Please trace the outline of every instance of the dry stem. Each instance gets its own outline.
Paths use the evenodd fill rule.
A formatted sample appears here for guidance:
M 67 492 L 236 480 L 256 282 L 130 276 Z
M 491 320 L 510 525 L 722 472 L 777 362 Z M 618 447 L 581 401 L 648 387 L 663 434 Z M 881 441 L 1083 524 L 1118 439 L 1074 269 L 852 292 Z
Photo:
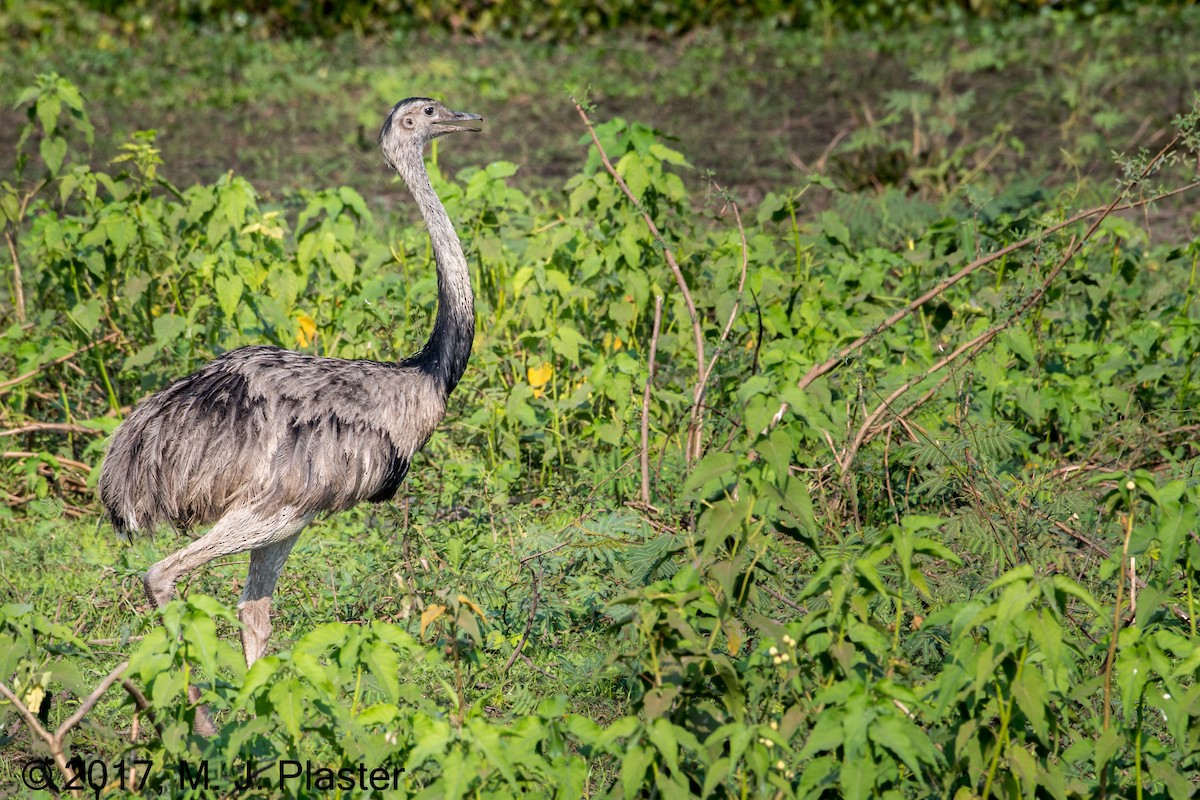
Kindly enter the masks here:
M 600 142 L 589 118 L 579 101 L 573 99 L 575 107 L 593 142 L 596 147 L 605 168 L 623 193 L 639 212 L 652 235 L 663 251 L 665 259 L 674 276 L 689 313 L 697 356 L 697 382 L 702 385 L 704 378 L 705 350 L 704 340 L 700 318 L 685 278 L 671 250 L 650 215 L 644 209 L 624 180 L 617 172 Z M 691 461 L 693 452 L 698 452 L 700 435 L 697 425 L 700 421 L 700 411 L 693 412 L 693 419 L 688 432 L 687 459 Z
M 663 299 L 661 295 L 656 297 L 655 308 L 648 359 L 648 371 L 643 398 L 641 422 L 641 450 L 640 455 L 641 477 L 641 491 L 643 504 L 649 506 L 651 501 L 650 490 L 649 465 L 649 410 L 655 365 L 655 361 L 661 322 Z
M 35 369 L 13 378 L 0 382 L 0 394 L 4 393 L 10 388 L 38 374 L 47 367 L 57 365 L 67 361 L 99 345 L 113 340 L 118 337 L 119 333 L 113 332 L 101 338 Z

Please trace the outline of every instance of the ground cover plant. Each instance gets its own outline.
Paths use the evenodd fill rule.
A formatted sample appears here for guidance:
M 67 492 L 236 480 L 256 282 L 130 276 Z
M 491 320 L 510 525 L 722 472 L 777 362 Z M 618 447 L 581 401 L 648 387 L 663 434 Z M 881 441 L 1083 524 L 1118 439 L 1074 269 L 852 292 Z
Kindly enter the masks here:
M 380 197 L 401 190 L 311 165 L 290 183 L 256 174 L 249 133 L 243 170 L 190 164 L 152 129 L 165 108 L 192 100 L 199 123 L 211 105 L 271 107 L 348 150 L 369 135 L 339 125 L 350 105 L 301 113 L 356 82 L 395 100 L 403 77 L 360 61 L 321 88 L 301 85 L 341 45 L 206 31 L 238 46 L 249 85 L 184 76 L 157 98 L 136 90 L 162 75 L 124 49 L 140 35 L 189 46 L 165 30 L 99 29 L 126 42 L 50 55 L 59 32 L 25 38 L 0 191 L 7 257 L 1 350 L 0 544 L 0 793 L 121 797 L 504 796 L 721 797 L 1184 797 L 1196 792 L 1200 734 L 1196 448 L 1198 114 L 1188 83 L 1198 57 L 1182 48 L 1128 48 L 1129 36 L 1186 37 L 1194 12 L 1135 9 L 1087 20 L 1054 15 L 902 35 L 888 45 L 912 74 L 880 85 L 802 158 L 762 133 L 751 177 L 728 176 L 730 161 L 655 120 L 614 113 L 637 91 L 686 98 L 706 61 L 681 47 L 674 83 L 587 91 L 584 67 L 558 79 L 579 84 L 526 121 L 553 117 L 572 145 L 527 157 L 433 152 L 431 174 L 468 249 L 480 323 L 473 359 L 448 418 L 391 506 L 365 506 L 315 524 L 298 544 L 276 597 L 275 650 L 247 671 L 232 644 L 245 557 L 214 564 L 181 584 L 181 599 L 154 618 L 141 594 L 140 572 L 178 544 L 171 532 L 120 542 L 100 521 L 92 490 L 106 435 L 139 398 L 234 346 L 261 342 L 347 358 L 400 358 L 425 339 L 436 293 L 428 239 L 406 206 Z M 547 77 L 515 58 L 509 72 L 410 71 L 447 84 L 446 100 L 488 115 L 500 144 L 519 139 L 528 81 Z M 700 32 L 691 44 L 728 57 L 723 80 L 810 34 L 761 30 L 763 43 Z M 187 686 L 197 686 L 220 727 L 215 738 L 193 737 Z M 867 39 L 826 30 L 829 64 Z M 72 66 L 113 53 L 122 74 L 90 75 Z M 791 83 L 744 100 L 753 120 L 781 96 Z M 1065 68 L 1050 70 L 1032 42 L 1054 40 Z M 618 64 L 646 56 L 643 45 L 620 39 Z M 137 102 L 100 101 L 124 81 Z M 498 122 L 468 97 L 490 98 L 503 108 Z M 490 43 L 534 56 L 545 45 Z M 728 110 L 733 87 L 703 108 Z

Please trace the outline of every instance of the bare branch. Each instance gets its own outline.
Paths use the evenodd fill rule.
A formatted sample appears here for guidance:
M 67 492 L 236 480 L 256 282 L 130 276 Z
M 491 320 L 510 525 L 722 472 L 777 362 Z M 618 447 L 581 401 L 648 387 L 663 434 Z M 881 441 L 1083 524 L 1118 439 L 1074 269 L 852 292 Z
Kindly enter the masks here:
M 692 445 L 695 451 L 688 454 L 688 459 L 699 458 L 702 453 L 702 438 L 699 434 L 700 422 L 708 381 L 736 320 L 744 290 L 748 266 L 748 249 L 745 232 L 736 202 L 729 201 L 735 217 L 740 239 L 742 261 L 739 281 L 734 304 L 726 323 L 718 340 L 716 349 L 701 375 L 694 392 L 692 413 L 693 417 L 692 427 L 697 429 L 698 433 Z M 714 181 L 713 185 L 720 192 L 720 188 Z
M 573 98 L 574 105 L 594 144 L 607 171 L 627 198 L 641 214 L 644 221 L 652 235 L 663 251 L 665 259 L 674 276 L 689 313 L 697 356 L 697 382 L 702 384 L 704 377 L 705 351 L 704 339 L 700 318 L 685 278 L 670 248 L 651 217 L 615 169 L 597 136 L 590 120 L 579 101 Z M 692 459 L 693 439 L 699 439 L 700 431 L 690 427 L 687 454 L 688 461 Z M 693 426 L 698 420 L 699 412 L 693 411 Z
M 1085 243 L 1093 237 L 1105 219 L 1120 207 L 1131 207 L 1132 203 L 1122 206 L 1121 202 L 1130 189 L 1126 188 L 1118 193 L 1109 204 L 1096 213 L 1086 212 L 1096 217 L 1081 237 L 1073 237 L 1063 256 L 1043 281 L 1008 317 L 962 345 L 921 373 L 905 382 L 880 403 L 864 421 L 844 455 L 840 464 L 844 480 L 857 453 L 868 438 L 881 416 L 891 409 L 892 404 L 912 388 L 956 361 L 966 353 L 968 360 L 975 357 L 1000 333 L 1012 326 L 1042 299 L 1049 287 L 1062 271 L 1076 256 Z M 1131 186 L 1144 179 L 1179 142 L 1177 135 L 1151 160 Z M 1189 187 L 1200 186 L 1200 181 L 1189 185 Z M 1062 224 L 1050 230 L 1061 230 Z M 1081 214 L 1071 220 L 1079 221 Z
M 829 359 L 811 368 L 797 383 L 797 388 L 804 390 L 815 380 L 833 371 L 848 358 L 872 340 L 974 272 L 1004 257 L 1038 242 L 1047 236 L 1095 216 L 1101 215 L 1101 220 L 1114 212 L 1142 208 L 1153 202 L 1188 192 L 1200 187 L 1200 181 L 1196 181 L 1153 197 L 1085 210 L 1061 222 L 1044 229 L 1035 234 L 973 261 L 888 317 L 854 341 L 844 347 Z M 779 422 L 788 409 L 788 405 L 783 403 L 771 422 L 772 429 Z
M 79 723 L 82 719 L 99 700 L 106 691 L 121 677 L 121 673 L 128 667 L 128 661 L 124 661 L 111 671 L 84 701 L 78 709 L 59 726 L 55 736 L 60 739 L 66 735 L 73 727 Z
M 154 726 L 160 737 L 162 736 L 162 728 L 156 719 L 151 706 L 144 694 L 130 679 L 122 679 L 122 686 L 134 701 L 140 713 L 144 714 Z
M 53 454 L 48 454 L 60 464 L 89 474 L 92 468 L 88 465 L 78 461 Z M 6 451 L 0 453 L 0 458 L 17 460 L 36 457 L 42 454 L 29 451 Z
M 104 431 L 75 424 L 53 423 L 31 423 L 17 428 L 0 431 L 0 438 L 8 436 L 19 435 L 24 433 L 43 432 L 90 435 L 95 436 L 105 436 Z
M 42 726 L 37 718 L 25 705 L 4 683 L 0 681 L 0 693 L 14 706 L 25 721 L 31 732 L 39 737 L 49 746 L 53 745 L 54 737 Z

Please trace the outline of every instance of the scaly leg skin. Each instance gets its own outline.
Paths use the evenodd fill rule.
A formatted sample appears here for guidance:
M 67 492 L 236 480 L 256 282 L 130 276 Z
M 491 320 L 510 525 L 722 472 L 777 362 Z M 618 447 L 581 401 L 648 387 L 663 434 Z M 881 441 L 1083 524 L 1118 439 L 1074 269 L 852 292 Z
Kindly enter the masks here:
M 298 537 L 296 533 L 289 538 L 269 544 L 251 551 L 248 577 L 238 605 L 238 615 L 243 626 L 241 634 L 245 658 L 248 667 L 265 654 L 267 642 L 272 632 L 270 613 L 272 595 L 286 560 Z
M 227 513 L 202 537 L 153 565 L 142 579 L 146 595 L 155 607 L 161 609 L 175 597 L 175 584 L 183 576 L 216 558 L 252 549 L 251 571 L 239 610 L 239 616 L 247 627 L 253 626 L 255 632 L 252 639 L 242 638 L 248 664 L 261 655 L 270 632 L 269 615 L 270 596 L 283 564 L 301 530 L 312 520 L 313 516 L 288 507 L 270 514 L 253 508 L 240 508 Z M 206 706 L 197 706 L 193 728 L 195 734 L 208 737 L 215 735 L 216 730 Z M 188 700 L 194 704 L 200 700 L 200 689 L 195 686 L 188 686 Z M 267 587 L 261 598 L 251 596 L 252 584 L 261 594 L 261 587 Z M 250 602 L 246 612 L 242 607 L 248 598 Z M 265 555 L 254 558 L 260 549 Z M 263 563 L 256 571 L 256 562 Z

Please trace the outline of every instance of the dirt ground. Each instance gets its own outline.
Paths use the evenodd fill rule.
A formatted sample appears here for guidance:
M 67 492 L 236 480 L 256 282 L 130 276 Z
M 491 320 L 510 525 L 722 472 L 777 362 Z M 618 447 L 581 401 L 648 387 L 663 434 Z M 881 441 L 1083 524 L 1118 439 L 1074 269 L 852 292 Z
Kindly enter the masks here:
M 702 191 L 706 170 L 750 206 L 771 191 L 795 191 L 812 171 L 824 172 L 848 189 L 880 189 L 891 184 L 911 193 L 929 191 L 929 174 L 1008 176 L 1032 175 L 1052 184 L 1090 174 L 1104 183 L 1117 174 L 1110 153 L 1155 147 L 1169 135 L 1169 119 L 1188 108 L 1200 77 L 1198 58 L 1123 58 L 1119 40 L 1088 50 L 1088 35 L 1044 33 L 1041 41 L 1020 41 L 1024 53 L 1001 52 L 997 65 L 956 69 L 980 44 L 949 34 L 891 42 L 866 34 L 847 35 L 823 48 L 812 37 L 707 33 L 667 42 L 617 40 L 574 46 L 379 39 L 312 42 L 293 46 L 274 60 L 243 41 L 248 56 L 213 56 L 214 67 L 175 34 L 161 34 L 142 45 L 183 51 L 162 67 L 127 40 L 107 62 L 78 48 L 68 54 L 37 46 L 15 61 L 26 74 L 52 67 L 82 85 L 96 129 L 95 167 L 107 162 L 124 136 L 143 127 L 157 129 L 166 177 L 178 186 L 210 181 L 232 169 L 269 197 L 282 198 L 301 189 L 348 184 L 379 206 L 391 206 L 397 187 L 377 154 L 375 136 L 395 92 L 430 92 L 487 118 L 483 135 L 455 139 L 438 154 L 449 171 L 501 159 L 519 164 L 518 186 L 558 187 L 584 163 L 583 127 L 570 101 L 566 84 L 590 85 L 596 122 L 618 115 L 656 127 L 698 168 L 692 186 Z M 23 114 L 9 100 L 0 113 L 0 174 L 10 173 Z M 904 91 L 934 106 L 920 113 L 904 106 Z M 949 65 L 935 82 L 920 70 L 940 62 Z M 1164 31 L 1164 48 L 1179 31 Z

